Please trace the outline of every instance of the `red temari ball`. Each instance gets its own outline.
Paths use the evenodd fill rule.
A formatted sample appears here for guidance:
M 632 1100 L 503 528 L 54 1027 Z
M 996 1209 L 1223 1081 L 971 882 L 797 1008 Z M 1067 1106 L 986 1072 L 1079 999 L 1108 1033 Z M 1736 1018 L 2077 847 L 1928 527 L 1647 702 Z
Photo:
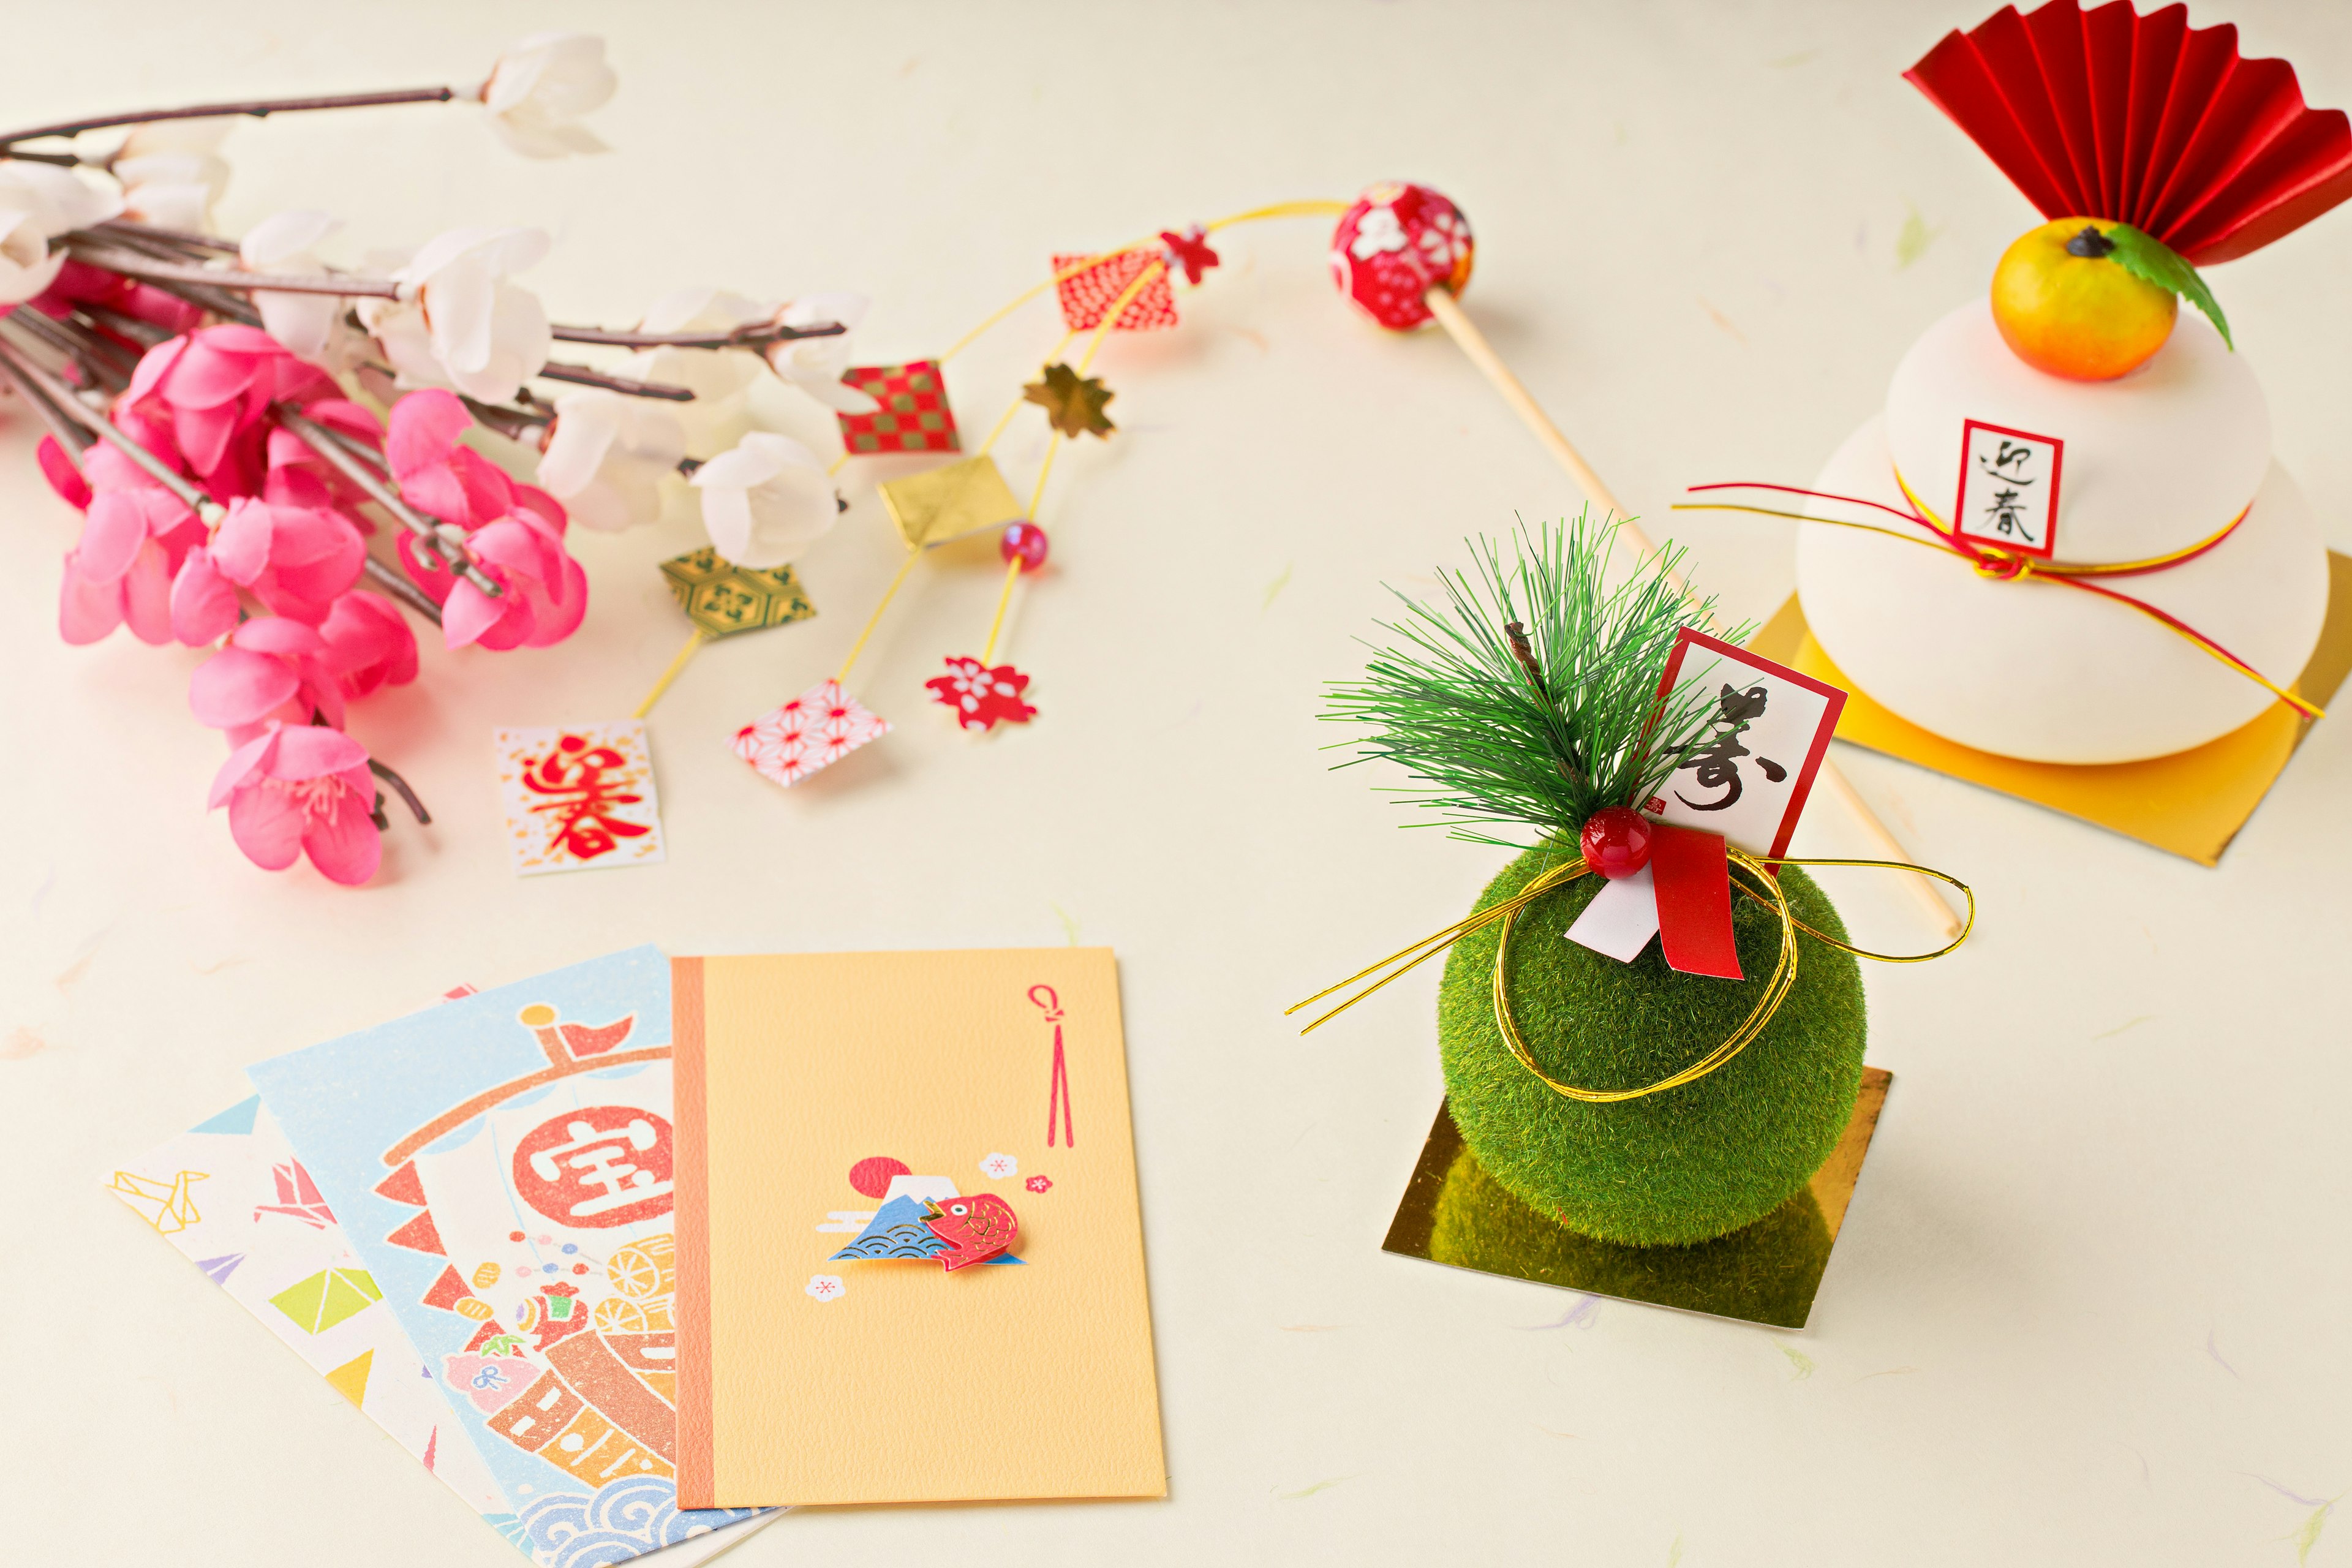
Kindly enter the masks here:
M 869 1198 L 879 1199 L 886 1194 L 893 1177 L 911 1173 L 911 1168 L 901 1161 L 885 1156 L 874 1156 L 861 1160 L 853 1165 L 849 1173 L 850 1184 L 856 1192 Z
M 1475 245 L 1468 221 L 1448 198 L 1426 185 L 1384 182 L 1369 188 L 1339 221 L 1329 252 L 1337 286 L 1345 296 L 1380 325 L 1393 330 L 1415 329 L 1432 320 L 1423 297 L 1431 286 L 1441 284 L 1456 293 L 1465 285 L 1472 272 Z

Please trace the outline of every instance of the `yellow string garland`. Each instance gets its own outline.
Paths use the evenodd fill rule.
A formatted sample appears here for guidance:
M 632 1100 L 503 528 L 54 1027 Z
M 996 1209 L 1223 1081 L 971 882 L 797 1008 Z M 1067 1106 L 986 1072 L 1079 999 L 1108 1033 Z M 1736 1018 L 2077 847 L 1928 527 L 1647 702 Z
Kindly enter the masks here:
M 1945 872 L 1905 862 L 1865 859 L 1756 857 L 1734 847 L 1727 849 L 1728 864 L 1752 881 L 1734 878 L 1733 887 L 1773 910 L 1781 935 L 1772 973 L 1748 1017 L 1726 1039 L 1677 1072 L 1634 1089 L 1605 1091 L 1566 1083 L 1549 1075 L 1538 1065 L 1518 1026 L 1507 996 L 1507 963 L 1510 934 L 1517 916 L 1537 900 L 1588 874 L 1596 874 L 1580 856 L 1547 869 L 1513 897 L 1477 912 L 1286 1009 L 1286 1016 L 1378 973 L 1382 977 L 1304 1026 L 1301 1035 L 1310 1032 L 1465 936 L 1492 925 L 1498 927 L 1491 988 L 1495 1016 L 1508 1051 L 1523 1068 L 1560 1096 L 1586 1103 L 1612 1103 L 1639 1099 L 1695 1082 L 1726 1066 L 1764 1030 L 1794 984 L 1797 971 L 1796 934 L 1801 932 L 1856 957 L 1889 963 L 1925 963 L 1948 955 L 1965 942 L 1973 930 L 1978 906 L 1969 886 Z M 1865 868 L 1906 871 L 1940 880 L 1960 890 L 1967 901 L 1967 916 L 1959 934 L 1941 948 L 1917 954 L 1885 954 L 1864 949 L 1830 935 L 1796 918 L 1769 868 L 1777 866 Z

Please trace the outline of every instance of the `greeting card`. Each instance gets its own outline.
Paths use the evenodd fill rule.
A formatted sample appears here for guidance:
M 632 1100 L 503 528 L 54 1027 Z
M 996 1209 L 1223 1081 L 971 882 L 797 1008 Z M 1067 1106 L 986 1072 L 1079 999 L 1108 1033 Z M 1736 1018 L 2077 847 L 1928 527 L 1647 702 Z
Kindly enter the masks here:
M 1015 1499 L 1163 1497 L 1166 1489 L 1114 958 L 1105 948 L 681 959 L 675 962 L 678 1133 L 679 1489 L 685 1502 L 889 1503 Z
M 372 1286 L 392 1310 L 515 1515 L 527 1550 L 554 1568 L 591 1568 L 689 1539 L 748 1516 L 743 1510 L 681 1511 L 672 1478 L 676 1446 L 672 1157 L 667 963 L 655 949 L 640 948 L 454 1001 L 401 1020 L 259 1064 L 249 1072 L 324 1202 L 341 1220 Z
M 520 1526 L 488 1469 L 456 1428 L 456 1415 L 422 1363 L 320 1191 L 256 1096 L 206 1120 L 111 1173 L 107 1186 L 356 1406 L 511 1541 L 521 1540 Z

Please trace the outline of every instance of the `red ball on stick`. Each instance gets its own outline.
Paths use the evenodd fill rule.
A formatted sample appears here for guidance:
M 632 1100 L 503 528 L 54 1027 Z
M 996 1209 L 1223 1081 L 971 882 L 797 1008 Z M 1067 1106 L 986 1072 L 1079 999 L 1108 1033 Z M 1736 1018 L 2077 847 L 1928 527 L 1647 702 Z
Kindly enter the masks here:
M 1384 183 L 1373 185 L 1339 218 L 1329 252 L 1337 286 L 1347 298 L 1381 327 L 1401 331 L 1419 328 L 1433 319 L 1423 297 L 1433 285 L 1456 293 L 1469 281 L 1475 247 L 1467 220 L 1451 200 L 1430 187 L 1406 183 Z

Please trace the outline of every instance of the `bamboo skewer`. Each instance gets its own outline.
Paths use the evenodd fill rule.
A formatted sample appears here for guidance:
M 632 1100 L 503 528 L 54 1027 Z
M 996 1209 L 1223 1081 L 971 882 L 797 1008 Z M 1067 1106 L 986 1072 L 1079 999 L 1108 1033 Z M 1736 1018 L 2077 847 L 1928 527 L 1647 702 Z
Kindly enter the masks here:
M 1426 290 L 1423 302 L 1444 330 L 1594 505 L 1621 520 L 1620 533 L 1646 564 L 1658 561 L 1660 552 L 1576 448 L 1499 357 L 1449 289 L 1440 283 Z M 1832 762 L 1825 757 L 1818 776 L 1843 804 L 1881 858 L 1909 864 L 1915 859 Z M 1901 879 L 1936 926 L 1948 938 L 1958 935 L 1962 922 L 1926 878 L 1914 872 Z M 1664 574 L 1677 591 L 1689 595 L 1686 584 L 1669 567 Z

